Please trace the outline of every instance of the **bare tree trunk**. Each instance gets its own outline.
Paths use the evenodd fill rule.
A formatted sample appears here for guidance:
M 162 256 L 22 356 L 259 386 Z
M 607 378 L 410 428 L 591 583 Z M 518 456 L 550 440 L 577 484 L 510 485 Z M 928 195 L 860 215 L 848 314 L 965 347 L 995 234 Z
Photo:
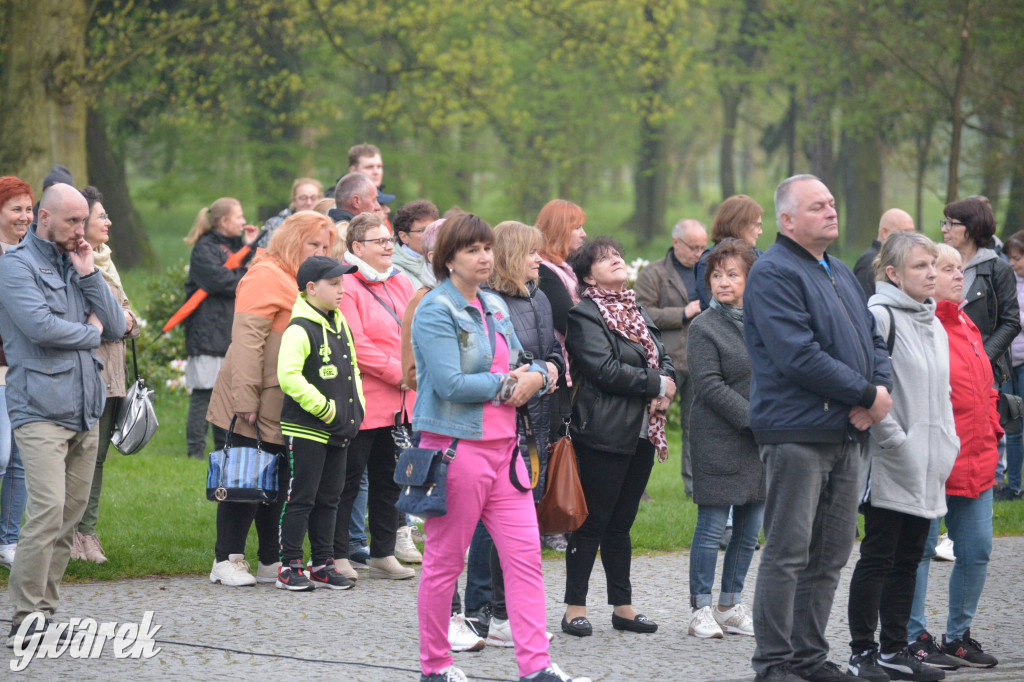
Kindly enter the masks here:
M 844 132 L 841 143 L 840 164 L 842 180 L 844 218 L 841 222 L 844 248 L 861 248 L 867 245 L 875 235 L 882 210 L 882 144 L 879 134 L 859 136 Z
M 736 194 L 735 170 L 734 165 L 736 131 L 738 120 L 738 113 L 741 100 L 738 92 L 724 85 L 720 90 L 723 112 L 723 125 L 721 141 L 719 170 L 722 196 L 723 200 Z
M 1024 229 L 1024 138 L 1019 133 L 1014 142 L 1012 157 L 1014 161 L 1010 184 L 1007 210 L 1001 234 L 1004 240 L 1016 232 Z
M 40 190 L 43 177 L 54 164 L 61 163 L 70 169 L 77 185 L 87 182 L 86 146 L 85 141 L 86 111 L 85 98 L 75 76 L 84 68 L 87 3 L 83 0 L 8 0 L 5 4 L 6 37 L 0 49 L 0 61 L 3 65 L 0 86 L 4 99 L 0 111 L 0 167 L 22 178 Z
M 666 209 L 668 168 L 667 159 L 666 131 L 664 125 L 653 125 L 646 119 L 640 123 L 640 145 L 634 181 L 635 192 L 634 199 L 634 214 L 622 225 L 635 233 L 639 244 L 647 244 L 663 233 Z
M 958 173 L 962 133 L 965 118 L 962 107 L 971 56 L 971 0 L 967 0 L 964 6 L 963 24 L 961 30 L 960 55 L 957 66 L 957 73 L 953 92 L 950 99 L 951 127 L 950 152 L 948 163 L 946 198 L 947 203 L 954 201 L 958 198 Z
M 117 265 L 122 269 L 155 263 L 154 254 L 141 220 L 131 201 L 126 181 L 126 175 L 123 155 L 115 153 L 109 142 L 105 118 L 100 111 L 90 108 L 87 115 L 87 131 L 86 140 L 89 175 L 92 182 L 104 196 L 103 205 L 113 224 L 111 232 L 111 248 L 115 252 Z
M 925 178 L 930 159 L 932 140 L 936 122 L 934 117 L 929 116 L 915 137 L 916 153 L 914 218 L 917 228 L 923 230 L 923 194 Z

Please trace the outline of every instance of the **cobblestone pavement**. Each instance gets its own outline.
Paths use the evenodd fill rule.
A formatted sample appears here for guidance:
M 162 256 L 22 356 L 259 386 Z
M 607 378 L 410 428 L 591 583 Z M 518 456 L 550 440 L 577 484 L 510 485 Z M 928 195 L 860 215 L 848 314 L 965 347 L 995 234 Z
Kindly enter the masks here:
M 354 590 L 343 592 L 288 593 L 266 585 L 234 589 L 211 584 L 206 576 L 183 576 L 64 586 L 59 618 L 90 617 L 99 621 L 140 622 L 146 610 L 154 611 L 159 653 L 149 660 L 117 660 L 109 643 L 98 660 L 75 660 L 65 653 L 61 658 L 34 660 L 20 676 L 27 679 L 128 680 L 180 679 L 272 679 L 417 680 L 419 675 L 415 603 L 418 580 L 396 581 L 361 579 Z M 593 637 L 578 639 L 560 633 L 564 563 L 558 560 L 544 561 L 549 629 L 556 634 L 551 646 L 552 659 L 566 670 L 605 682 L 621 680 L 750 680 L 753 638 L 733 635 L 723 640 L 701 640 L 687 636 L 688 604 L 688 552 L 636 557 L 633 564 L 634 605 L 662 626 L 654 636 L 617 632 L 610 627 L 611 607 L 603 604 L 605 594 L 600 561 L 593 572 L 590 618 L 596 630 Z M 1001 661 L 997 668 L 983 671 L 967 669 L 947 674 L 947 680 L 1024 680 L 1024 614 L 1019 581 L 1024 558 L 1024 537 L 998 538 L 972 634 Z M 456 665 L 477 680 L 512 680 L 517 672 L 512 650 L 488 648 L 482 652 L 456 654 Z M 857 557 L 856 550 L 843 575 L 828 632 L 833 649 L 832 661 L 844 663 L 847 656 L 846 599 L 850 575 Z M 928 609 L 932 634 L 941 634 L 945 619 L 945 587 L 952 564 L 933 563 Z M 758 561 L 756 556 L 743 597 L 751 602 Z M 5 593 L 0 598 L 0 615 L 10 617 L 10 603 Z M 3 665 L 0 678 L 16 679 Z

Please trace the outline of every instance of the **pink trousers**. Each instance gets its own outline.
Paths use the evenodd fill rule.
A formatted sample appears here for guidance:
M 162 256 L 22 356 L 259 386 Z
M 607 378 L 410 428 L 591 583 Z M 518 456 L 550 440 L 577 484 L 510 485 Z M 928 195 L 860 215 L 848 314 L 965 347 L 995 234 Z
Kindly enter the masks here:
M 517 491 L 510 482 L 508 468 L 516 442 L 515 438 L 489 441 L 459 441 L 457 454 L 448 471 L 446 495 L 447 515 L 429 519 L 425 523 L 426 541 L 418 594 L 421 670 L 426 675 L 452 665 L 448 635 L 451 600 L 458 578 L 464 567 L 465 555 L 478 520 L 482 520 L 494 541 L 504 573 L 507 607 L 520 676 L 531 674 L 550 665 L 546 632 L 545 598 L 538 527 L 532 494 Z M 447 447 L 451 440 L 438 441 L 435 435 L 425 435 L 420 447 Z M 522 458 L 517 458 L 518 481 L 529 481 Z

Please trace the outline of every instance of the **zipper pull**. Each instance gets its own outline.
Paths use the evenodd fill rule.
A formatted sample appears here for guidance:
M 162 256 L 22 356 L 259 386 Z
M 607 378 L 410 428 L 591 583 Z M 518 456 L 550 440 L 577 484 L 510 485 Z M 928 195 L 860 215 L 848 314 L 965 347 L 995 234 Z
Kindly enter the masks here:
M 827 398 L 824 402 L 824 411 L 828 412 L 830 410 L 829 401 Z

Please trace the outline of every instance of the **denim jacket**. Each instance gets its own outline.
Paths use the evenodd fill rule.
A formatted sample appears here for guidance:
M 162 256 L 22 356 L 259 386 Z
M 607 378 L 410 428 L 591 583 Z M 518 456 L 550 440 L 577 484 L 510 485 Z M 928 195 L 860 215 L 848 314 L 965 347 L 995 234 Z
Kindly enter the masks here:
M 446 279 L 424 296 L 414 315 L 411 336 L 417 371 L 418 389 L 412 419 L 413 429 L 442 434 L 465 439 L 481 439 L 483 435 L 483 405 L 497 394 L 504 375 L 490 372 L 494 356 L 479 309 L 467 302 L 450 280 Z M 523 350 L 513 328 L 508 308 L 498 295 L 480 291 L 479 297 L 496 332 L 504 337 L 510 351 Z M 547 391 L 547 371 L 542 362 L 534 361 L 530 370 L 541 372 L 546 378 L 540 394 Z

